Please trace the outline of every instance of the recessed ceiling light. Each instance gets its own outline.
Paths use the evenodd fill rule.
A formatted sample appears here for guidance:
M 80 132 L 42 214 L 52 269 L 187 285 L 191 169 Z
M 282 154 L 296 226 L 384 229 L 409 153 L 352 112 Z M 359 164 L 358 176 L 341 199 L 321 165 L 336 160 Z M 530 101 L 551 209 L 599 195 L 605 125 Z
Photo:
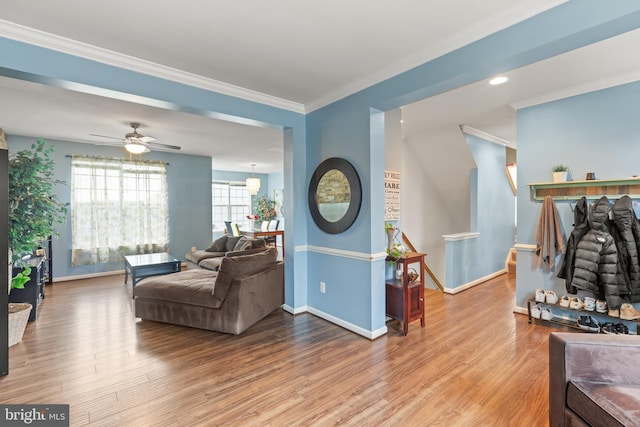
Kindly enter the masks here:
M 499 76 L 490 80 L 489 83 L 491 85 L 499 85 L 504 83 L 508 81 L 509 80 L 508 77 L 503 76 Z

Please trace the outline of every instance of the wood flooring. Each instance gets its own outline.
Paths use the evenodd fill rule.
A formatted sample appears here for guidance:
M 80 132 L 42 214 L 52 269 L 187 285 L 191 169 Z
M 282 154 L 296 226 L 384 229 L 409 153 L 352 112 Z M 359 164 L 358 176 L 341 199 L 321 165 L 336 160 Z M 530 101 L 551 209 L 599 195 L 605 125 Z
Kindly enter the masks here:
M 426 327 L 422 329 L 418 320 L 410 325 L 408 336 L 402 336 L 399 322 L 389 321 L 389 334 L 371 341 L 309 314 L 292 315 L 278 310 L 239 336 L 235 336 L 135 319 L 130 285 L 124 285 L 122 276 L 57 283 L 46 287 L 46 298 L 38 310 L 38 320 L 29 324 L 22 342 L 10 348 L 10 375 L 0 379 L 0 403 L 70 404 L 71 425 L 114 426 L 496 426 L 546 426 L 548 422 L 548 337 L 553 328 L 527 323 L 526 315 L 514 314 L 515 280 L 504 275 L 454 296 L 435 291 L 426 290 Z

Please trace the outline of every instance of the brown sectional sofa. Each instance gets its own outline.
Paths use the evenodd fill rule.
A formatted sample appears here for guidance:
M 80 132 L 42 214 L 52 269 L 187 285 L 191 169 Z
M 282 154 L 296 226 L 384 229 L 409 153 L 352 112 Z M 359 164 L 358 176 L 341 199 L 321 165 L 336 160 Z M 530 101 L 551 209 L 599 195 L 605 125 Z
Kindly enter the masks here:
M 199 268 L 162 276 L 149 277 L 140 281 L 134 288 L 135 314 L 138 318 L 234 334 L 239 334 L 284 304 L 284 270 L 282 261 L 277 261 L 277 251 L 274 247 L 254 253 L 227 257 L 222 257 L 218 271 Z
M 244 255 L 261 251 L 266 250 L 266 245 L 264 239 L 250 239 L 245 236 L 232 236 L 225 235 L 215 240 L 209 248 L 190 252 L 185 255 L 187 269 L 195 269 L 202 268 L 210 270 L 217 271 L 223 257 L 228 256 L 234 253 L 237 255 Z
M 549 415 L 550 427 L 565 426 L 569 427 L 584 426 L 640 426 L 640 338 L 636 335 L 622 335 L 575 333 L 551 333 L 549 340 Z

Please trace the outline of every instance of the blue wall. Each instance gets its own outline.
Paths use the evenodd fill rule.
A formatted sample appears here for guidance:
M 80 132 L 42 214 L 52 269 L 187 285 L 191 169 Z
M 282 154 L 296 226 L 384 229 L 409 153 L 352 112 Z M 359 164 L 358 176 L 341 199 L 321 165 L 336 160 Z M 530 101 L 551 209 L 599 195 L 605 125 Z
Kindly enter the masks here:
M 179 260 L 184 260 L 184 256 L 192 246 L 205 247 L 210 244 L 211 214 L 211 157 L 204 157 L 154 151 L 144 155 L 146 159 L 168 162 L 167 175 L 169 213 L 170 253 Z M 56 194 L 63 203 L 70 203 L 71 160 L 67 155 L 77 154 L 99 156 L 122 157 L 126 155 L 121 148 L 110 147 L 56 140 L 47 140 L 47 145 L 56 147 L 51 157 L 55 164 L 54 177 L 68 184 L 56 186 Z M 54 279 L 71 276 L 92 274 L 125 269 L 123 263 L 116 263 L 71 267 L 71 222 L 69 218 L 59 229 L 59 238 L 53 240 L 53 273 Z M 10 155 L 29 147 L 35 142 L 35 138 L 12 135 L 7 137 Z
M 374 336 L 386 330 L 384 323 L 384 297 L 380 298 L 384 287 L 384 259 L 378 256 L 385 246 L 383 228 L 383 147 L 376 145 L 377 117 L 372 109 L 387 110 L 515 68 L 588 44 L 608 36 L 637 27 L 640 20 L 639 4 L 617 3 L 613 6 L 595 2 L 570 2 L 521 23 L 336 102 L 307 115 L 307 183 L 313 170 L 321 161 L 333 156 L 344 157 L 355 165 L 363 184 L 363 210 L 351 229 L 338 236 L 324 234 L 309 220 L 308 240 L 310 248 L 308 252 L 308 307 L 322 307 L 322 316 L 346 320 L 345 327 L 368 330 Z M 321 294 L 316 291 L 321 280 L 327 282 L 327 294 Z M 371 261 L 368 267 L 361 261 L 368 256 Z M 351 299 L 354 294 L 359 296 L 357 304 Z
M 529 183 L 552 181 L 552 165 L 562 163 L 569 165 L 574 180 L 583 180 L 587 172 L 595 172 L 598 179 L 623 178 L 640 175 L 640 145 L 638 141 L 637 125 L 640 108 L 640 81 L 520 110 L 517 114 L 518 138 L 517 160 L 518 164 L 518 187 L 522 196 L 518 197 L 518 243 L 535 245 L 535 233 L 540 215 L 542 202 L 533 202 L 529 196 Z M 535 254 L 518 251 L 517 265 L 517 306 L 526 307 L 526 299 L 533 295 L 537 288 L 553 289 L 560 295 L 565 294 L 564 281 L 556 278 L 555 270 L 549 271 L 537 268 Z M 573 221 L 572 202 L 556 201 L 566 238 L 571 233 Z
M 446 288 L 453 289 L 503 270 L 509 249 L 513 246 L 515 237 L 515 200 L 506 175 L 506 151 L 504 147 L 471 135 L 464 135 L 477 166 L 472 176 L 472 200 L 471 231 L 479 233 L 475 238 L 446 241 Z
M 384 316 L 384 239 L 383 223 L 384 118 L 378 113 L 522 66 L 637 28 L 640 22 L 640 5 L 637 1 L 621 0 L 614 2 L 574 0 L 371 87 L 304 116 L 300 114 L 137 73 L 81 58 L 7 39 L 0 39 L 0 74 L 79 90 L 98 89 L 100 94 L 140 103 L 243 122 L 277 127 L 284 131 L 284 187 L 292 208 L 285 212 L 286 224 L 285 303 L 293 311 L 308 309 L 367 336 L 374 337 L 386 331 Z M 353 163 L 361 178 L 363 189 L 362 210 L 351 229 L 341 235 L 327 235 L 319 230 L 310 218 L 306 204 L 308 184 L 314 169 L 322 161 L 332 156 L 343 157 Z M 327 294 L 316 294 L 320 279 L 327 282 Z M 207 217 L 210 222 L 210 206 Z

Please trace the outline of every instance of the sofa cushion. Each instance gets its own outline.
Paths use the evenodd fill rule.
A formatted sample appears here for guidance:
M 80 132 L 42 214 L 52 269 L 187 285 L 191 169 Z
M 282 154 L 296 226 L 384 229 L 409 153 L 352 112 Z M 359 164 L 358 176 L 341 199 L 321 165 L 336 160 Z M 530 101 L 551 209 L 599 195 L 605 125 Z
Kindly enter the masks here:
M 251 254 L 231 257 L 227 256 L 224 257 L 219 268 L 215 286 L 213 290 L 213 297 L 222 303 L 226 297 L 233 280 L 250 275 L 265 269 L 274 264 L 277 258 L 277 251 L 274 247 Z
M 226 243 L 228 236 L 224 235 L 217 239 L 216 239 L 208 249 L 205 249 L 205 251 L 210 252 L 224 252 L 226 248 Z
M 245 237 L 243 236 L 228 236 L 227 239 L 225 247 L 225 252 L 232 251 L 240 238 Z
M 202 260 L 210 258 L 221 257 L 225 255 L 225 251 L 219 252 L 208 252 L 205 250 L 196 250 L 198 251 L 188 252 L 185 256 L 186 259 L 198 265 Z
M 199 267 L 208 269 L 214 271 L 218 271 L 223 258 L 221 255 L 220 257 L 204 259 L 199 263 Z M 236 250 L 225 253 L 224 257 L 231 257 L 238 256 L 247 255 L 263 251 L 267 249 L 265 246 L 256 248 L 244 250 Z
M 219 268 L 222 261 L 223 257 L 217 257 L 215 258 L 211 258 L 202 260 L 198 265 L 200 268 L 209 269 L 207 270 L 217 271 Z M 234 252 L 229 252 L 232 253 Z
M 262 246 L 264 247 L 260 247 L 244 250 L 240 250 L 227 252 L 224 257 L 233 257 L 247 255 L 265 251 L 268 249 L 266 246 Z
M 253 249 L 258 248 L 266 248 L 266 243 L 264 239 L 254 239 L 250 242 L 252 242 L 252 247 Z
M 244 250 L 251 249 L 252 245 L 252 240 L 245 236 L 242 236 L 237 242 L 233 249 L 235 251 L 240 251 Z
M 635 385 L 615 384 L 585 381 L 571 381 L 567 389 L 567 405 L 592 426 L 624 426 L 635 425 L 640 418 L 640 387 Z
M 154 276 L 143 279 L 133 288 L 133 296 L 151 299 L 171 301 L 181 303 L 199 306 L 218 308 L 220 305 L 218 301 L 212 297 L 212 293 L 215 287 L 217 272 L 203 269 L 190 270 L 159 276 Z

